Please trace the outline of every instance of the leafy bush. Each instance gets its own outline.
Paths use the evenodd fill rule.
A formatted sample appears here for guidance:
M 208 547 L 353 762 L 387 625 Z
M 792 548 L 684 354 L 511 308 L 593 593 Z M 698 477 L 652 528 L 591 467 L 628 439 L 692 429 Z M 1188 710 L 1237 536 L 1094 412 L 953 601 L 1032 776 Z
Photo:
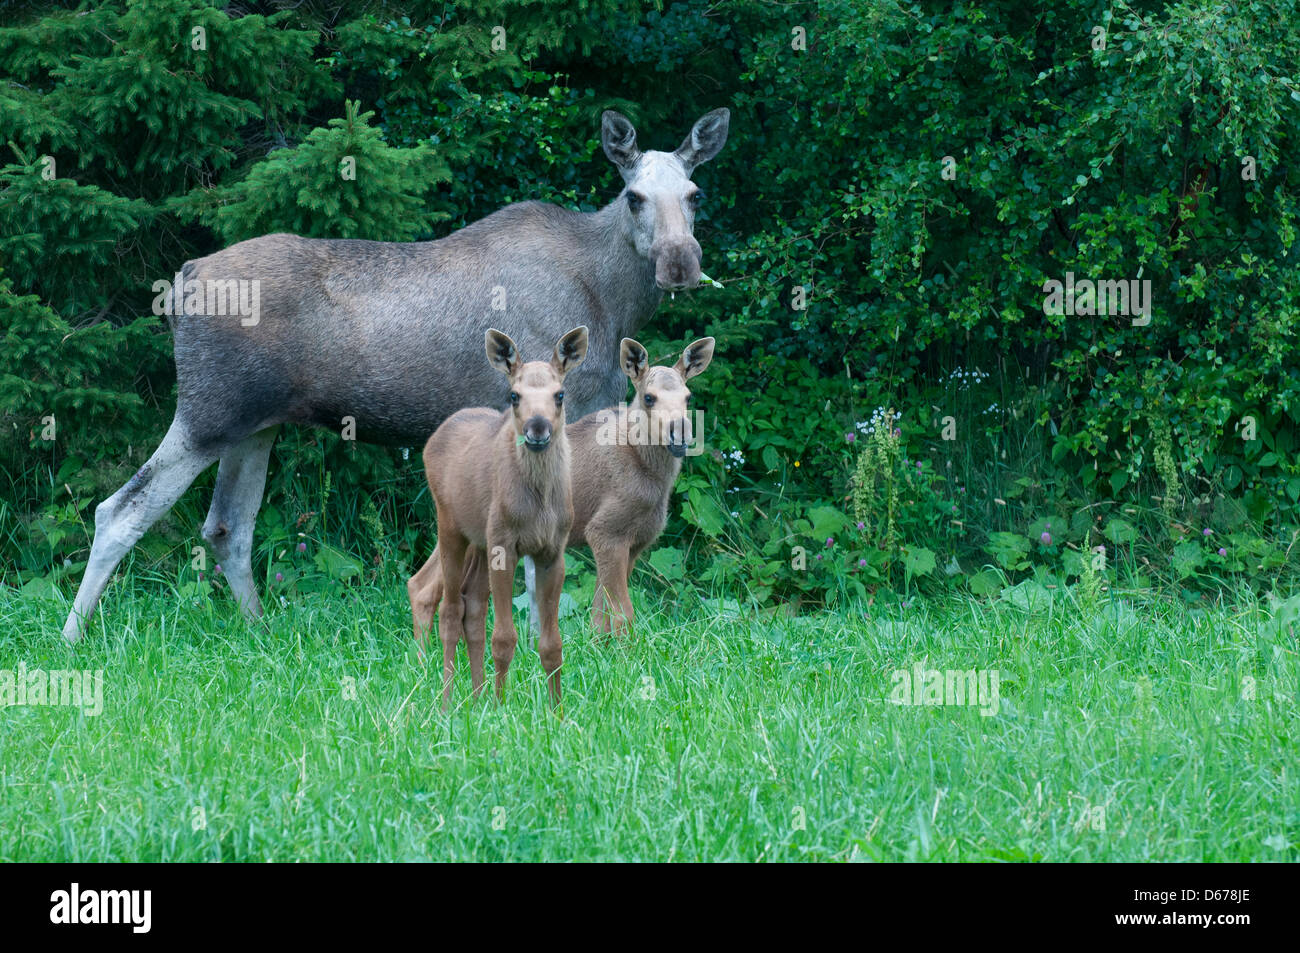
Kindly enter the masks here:
M 696 223 L 706 270 L 724 286 L 666 299 L 646 336 L 667 353 L 701 333 L 719 337 L 719 358 L 697 385 L 712 451 L 686 467 L 664 544 L 644 569 L 660 582 L 700 579 L 724 598 L 797 606 L 966 587 L 986 595 L 1021 586 L 1169 586 L 1193 600 L 1240 579 L 1273 586 L 1294 571 L 1300 512 L 1297 167 L 1288 161 L 1300 126 L 1300 38 L 1287 0 L 1225 6 L 1062 3 L 1030 12 L 1010 0 L 967 5 L 831 0 L 812 6 L 694 0 L 645 5 L 605 0 L 574 7 L 556 0 L 397 1 L 378 8 L 233 9 L 195 0 L 161 0 L 66 12 L 57 4 L 26 4 L 0 32 L 0 137 L 16 160 L 0 166 L 0 402 L 4 580 L 20 584 L 77 570 L 93 505 L 137 468 L 161 436 L 174 399 L 166 325 L 149 313 L 153 281 L 232 241 L 270 230 L 397 240 L 437 237 L 510 201 L 535 197 L 592 210 L 621 187 L 598 145 L 599 111 L 618 107 L 637 122 L 643 147 L 672 148 L 693 118 L 723 103 L 733 110 L 726 151 L 696 176 L 709 195 Z M 429 544 L 429 510 L 415 460 L 318 435 L 285 434 L 276 450 L 259 538 L 259 571 L 303 584 L 280 550 L 306 532 L 315 556 L 336 551 L 368 572 L 404 572 Z M 1055 306 L 1051 282 L 1085 282 L 1137 282 L 1138 297 Z M 188 501 L 150 548 L 181 551 L 198 510 Z M 873 408 L 893 408 L 898 426 L 868 435 Z M 58 420 L 56 440 L 41 439 L 43 418 Z

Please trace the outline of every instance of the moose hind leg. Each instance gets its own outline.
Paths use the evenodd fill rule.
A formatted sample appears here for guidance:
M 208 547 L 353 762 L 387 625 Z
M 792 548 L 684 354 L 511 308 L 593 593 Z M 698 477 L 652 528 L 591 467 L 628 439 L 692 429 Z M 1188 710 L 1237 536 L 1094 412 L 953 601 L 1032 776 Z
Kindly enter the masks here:
M 202 530 L 202 536 L 213 548 L 237 602 L 248 617 L 255 618 L 262 616 L 262 608 L 253 579 L 251 563 L 253 537 L 256 519 L 263 498 L 270 452 L 279 428 L 270 427 L 247 438 L 221 455 L 211 506 Z
M 136 542 L 180 497 L 198 475 L 217 458 L 217 452 L 195 449 L 184 426 L 174 419 L 162 442 L 150 458 L 124 486 L 97 507 L 95 513 L 95 532 L 89 559 L 71 611 L 62 630 L 65 639 L 74 643 L 85 634 L 91 615 L 119 562 Z
M 420 661 L 425 662 L 427 639 L 432 629 L 433 619 L 441 601 L 443 592 L 442 571 L 436 545 L 434 550 L 424 565 L 407 581 L 407 591 L 412 613 L 414 635 Z

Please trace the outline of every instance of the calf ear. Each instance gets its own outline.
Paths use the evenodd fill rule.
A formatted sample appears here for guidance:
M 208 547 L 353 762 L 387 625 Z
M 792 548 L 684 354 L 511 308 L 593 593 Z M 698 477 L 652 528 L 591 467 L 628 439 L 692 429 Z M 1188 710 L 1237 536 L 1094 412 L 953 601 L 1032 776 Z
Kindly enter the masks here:
M 636 384 L 643 378 L 649 365 L 649 358 L 648 351 L 638 342 L 630 338 L 623 338 L 620 344 L 620 366 L 626 375 Z
M 581 364 L 585 358 L 588 347 L 588 328 L 583 325 L 568 332 L 560 339 L 555 348 L 551 362 L 553 367 L 561 376 L 565 375 Z
M 602 145 L 606 155 L 619 169 L 625 180 L 642 154 L 636 143 L 636 132 L 632 123 L 624 116 L 614 110 L 607 110 L 602 115 Z
M 687 347 L 674 367 L 684 380 L 688 380 L 701 373 L 707 368 L 713 357 L 715 346 L 715 339 L 711 337 L 705 337 L 697 340 Z
M 508 377 L 512 376 L 519 365 L 519 357 L 517 349 L 512 339 L 503 332 L 490 327 L 485 334 L 485 349 L 488 359 L 492 366 Z
M 714 158 L 726 143 L 729 127 L 729 109 L 720 108 L 707 113 L 696 122 L 689 135 L 674 153 L 683 163 L 689 176 L 697 166 Z

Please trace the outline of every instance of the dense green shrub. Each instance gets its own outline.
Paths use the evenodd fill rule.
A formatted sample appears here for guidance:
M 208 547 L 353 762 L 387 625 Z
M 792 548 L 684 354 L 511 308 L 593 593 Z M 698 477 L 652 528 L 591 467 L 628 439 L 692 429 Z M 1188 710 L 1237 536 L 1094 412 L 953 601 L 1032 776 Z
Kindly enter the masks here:
M 1100 5 L 1073 0 L 1028 12 L 1022 3 L 941 4 L 838 0 L 809 4 L 525 0 L 229 7 L 192 0 L 120 0 L 69 11 L 56 4 L 6 5 L 0 40 L 0 168 L 0 512 L 0 563 L 7 583 L 75 570 L 86 549 L 91 509 L 152 451 L 171 411 L 172 373 L 165 323 L 151 314 L 152 284 L 186 260 L 267 230 L 401 240 L 437 237 L 510 201 L 534 197 L 592 210 L 615 196 L 620 183 L 598 146 L 599 111 L 616 107 L 635 119 L 643 147 L 672 148 L 699 113 L 724 103 L 732 109 L 731 142 L 697 177 L 709 196 L 696 224 L 708 273 L 723 285 L 666 300 L 646 339 L 664 356 L 701 333 L 719 337 L 719 359 L 696 384 L 711 452 L 687 464 L 667 536 L 645 571 L 679 584 L 689 579 L 762 603 L 815 604 L 956 585 L 987 593 L 1005 585 L 1174 585 L 1190 599 L 1240 577 L 1269 581 L 1293 565 L 1300 510 L 1300 357 L 1295 146 L 1300 125 L 1300 19 L 1293 1 Z M 259 569 L 297 589 L 350 558 L 365 572 L 402 571 L 428 547 L 429 510 L 414 457 L 297 432 L 278 445 L 259 540 Z M 1047 281 L 1150 281 L 1149 315 L 1051 308 Z M 156 543 L 182 553 L 202 502 L 187 501 Z M 340 181 L 342 157 L 359 157 L 365 174 Z M 896 425 L 870 432 L 873 413 L 893 408 Z M 301 540 L 312 541 L 312 565 L 290 562 Z M 54 416 L 58 436 L 43 440 L 42 420 Z

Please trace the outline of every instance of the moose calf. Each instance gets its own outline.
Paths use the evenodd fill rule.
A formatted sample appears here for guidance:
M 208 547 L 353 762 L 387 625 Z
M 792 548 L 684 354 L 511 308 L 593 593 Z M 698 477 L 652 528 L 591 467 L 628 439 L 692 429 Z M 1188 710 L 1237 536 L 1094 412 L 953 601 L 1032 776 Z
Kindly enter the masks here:
M 632 404 L 598 411 L 566 427 L 571 450 L 574 521 L 567 540 L 569 546 L 588 545 L 595 556 L 598 577 L 591 621 L 598 630 L 618 633 L 633 621 L 633 610 L 628 590 L 631 571 L 639 555 L 657 539 L 666 524 L 670 496 L 692 435 L 687 406 L 690 392 L 685 383 L 706 369 L 714 354 L 715 340 L 707 336 L 688 345 L 675 365 L 650 367 L 648 351 L 636 341 L 625 337 L 620 344 L 620 366 L 636 386 Z M 422 645 L 444 593 L 444 579 L 457 579 L 455 571 L 439 571 L 439 547 L 408 583 L 416 640 Z M 481 551 L 470 551 L 459 594 L 466 608 L 482 603 Z M 547 619 L 552 609 L 540 609 L 535 594 L 533 618 Z M 443 629 L 451 609 L 449 601 L 442 609 Z
M 554 703 L 560 702 L 561 638 L 558 625 L 558 606 L 564 578 L 563 552 L 573 519 L 569 453 L 563 404 L 565 376 L 584 361 L 588 345 L 588 328 L 583 326 L 567 332 L 557 343 L 551 361 L 522 362 L 512 338 L 494 328 L 486 331 L 485 346 L 490 363 L 510 380 L 509 407 L 503 412 L 482 408 L 462 409 L 442 423 L 426 443 L 423 456 L 429 486 L 436 505 L 438 547 L 444 573 L 458 582 L 448 588 L 440 629 L 444 662 L 443 709 L 449 708 L 456 647 L 463 634 L 467 642 L 474 696 L 478 697 L 483 687 L 488 579 L 495 610 L 492 643 L 497 695 L 503 698 L 506 675 L 518 641 L 512 618 L 512 590 L 518 558 L 530 555 L 536 566 L 540 627 L 538 650 Z M 468 570 L 473 585 L 461 586 Z

